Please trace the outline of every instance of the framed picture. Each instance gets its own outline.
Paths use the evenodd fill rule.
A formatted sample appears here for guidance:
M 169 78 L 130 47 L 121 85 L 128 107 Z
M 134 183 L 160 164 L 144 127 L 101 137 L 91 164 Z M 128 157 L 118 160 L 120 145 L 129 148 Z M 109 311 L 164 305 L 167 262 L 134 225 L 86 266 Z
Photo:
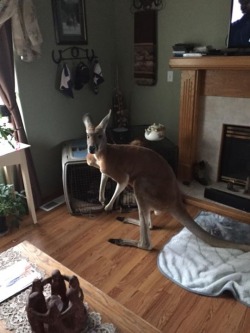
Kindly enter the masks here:
M 85 4 L 85 0 L 52 0 L 52 6 L 54 23 L 55 35 L 57 44 L 87 44 L 87 32 L 86 21 Z

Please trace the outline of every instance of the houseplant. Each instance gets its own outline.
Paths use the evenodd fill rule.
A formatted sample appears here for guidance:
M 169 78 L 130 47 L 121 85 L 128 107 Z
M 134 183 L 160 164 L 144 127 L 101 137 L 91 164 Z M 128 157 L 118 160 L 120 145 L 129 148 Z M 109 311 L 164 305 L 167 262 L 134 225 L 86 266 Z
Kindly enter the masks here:
M 7 141 L 9 145 L 13 148 L 15 148 L 12 142 L 11 141 L 13 138 L 14 130 L 12 128 L 8 127 L 7 127 L 4 125 L 0 125 L 0 143 L 3 139 L 3 141 Z
M 18 227 L 21 220 L 24 215 L 27 214 L 27 204 L 26 200 L 22 194 L 14 190 L 14 186 L 9 184 L 0 184 L 0 235 L 5 235 L 8 231 L 7 218 L 11 225 Z

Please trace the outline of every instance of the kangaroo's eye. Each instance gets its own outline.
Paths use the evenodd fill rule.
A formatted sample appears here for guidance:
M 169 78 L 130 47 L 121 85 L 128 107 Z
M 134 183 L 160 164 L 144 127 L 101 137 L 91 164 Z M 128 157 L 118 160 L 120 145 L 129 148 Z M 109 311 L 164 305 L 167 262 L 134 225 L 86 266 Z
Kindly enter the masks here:
M 87 139 L 91 138 L 90 137 L 88 133 L 87 135 Z
M 98 138 L 101 139 L 102 137 L 101 133 L 100 135 L 99 133 Z

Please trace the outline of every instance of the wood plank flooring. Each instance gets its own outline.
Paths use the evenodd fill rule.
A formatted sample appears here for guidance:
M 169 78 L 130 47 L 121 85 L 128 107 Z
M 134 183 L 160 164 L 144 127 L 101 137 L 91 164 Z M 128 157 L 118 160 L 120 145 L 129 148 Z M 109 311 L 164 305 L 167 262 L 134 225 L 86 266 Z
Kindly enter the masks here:
M 215 298 L 202 296 L 186 291 L 164 277 L 157 268 L 157 257 L 158 253 L 165 243 L 174 235 L 180 231 L 182 227 L 168 214 L 153 217 L 155 228 L 151 233 L 152 241 L 154 247 L 152 251 L 144 251 L 136 248 L 122 247 L 111 244 L 107 241 L 110 237 L 115 238 L 138 238 L 138 227 L 118 222 L 115 218 L 121 213 L 115 212 L 108 214 L 104 212 L 93 216 L 73 216 L 68 213 L 64 204 L 50 212 L 38 211 L 38 224 L 34 225 L 29 217 L 22 221 L 19 230 L 14 229 L 6 236 L 0 238 L 0 252 L 5 250 L 24 240 L 27 240 L 72 270 L 146 320 L 163 332 L 170 333 L 250 333 L 250 309 L 233 299 L 232 295 L 225 295 Z M 198 213 L 198 209 L 192 206 L 188 206 L 189 213 L 194 216 Z M 131 212 L 125 215 L 137 217 L 137 212 Z

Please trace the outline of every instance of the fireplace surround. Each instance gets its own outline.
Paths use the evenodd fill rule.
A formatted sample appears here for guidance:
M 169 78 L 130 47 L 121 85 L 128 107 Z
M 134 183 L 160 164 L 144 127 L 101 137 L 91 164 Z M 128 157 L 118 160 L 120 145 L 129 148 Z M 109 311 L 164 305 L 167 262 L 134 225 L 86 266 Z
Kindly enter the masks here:
M 181 70 L 180 112 L 179 119 L 179 160 L 178 177 L 180 181 L 188 183 L 192 181 L 193 167 L 194 163 L 197 162 L 197 144 L 199 137 L 199 123 L 201 115 L 203 97 L 211 96 L 241 98 L 250 98 L 250 56 L 205 56 L 198 58 L 171 58 L 169 64 L 171 68 Z M 249 213 L 237 210 L 208 201 L 204 198 L 198 198 L 193 196 L 190 192 L 186 197 L 186 201 L 204 209 L 206 209 L 241 220 L 249 221 L 250 217 Z
M 247 178 L 250 177 L 250 126 L 240 126 L 224 124 L 223 127 L 223 132 L 221 146 L 218 180 L 226 182 L 230 182 L 245 186 L 247 181 Z

